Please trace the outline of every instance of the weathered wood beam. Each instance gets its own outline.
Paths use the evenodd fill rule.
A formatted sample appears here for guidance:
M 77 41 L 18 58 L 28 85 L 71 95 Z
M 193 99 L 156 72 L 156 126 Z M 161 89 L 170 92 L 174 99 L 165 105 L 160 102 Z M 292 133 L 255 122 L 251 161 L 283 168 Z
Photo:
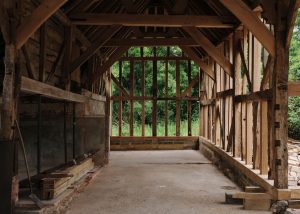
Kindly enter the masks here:
M 155 15 L 133 14 L 109 14 L 83 13 L 80 13 L 69 16 L 75 25 L 112 25 L 135 26 L 144 26 L 167 27 L 175 27 L 192 26 L 204 28 L 232 28 L 235 24 L 233 19 L 227 17 L 211 16 L 182 15 Z
M 298 0 L 291 0 L 290 3 L 289 7 L 289 11 L 287 21 L 287 27 L 286 44 L 286 48 L 288 48 L 290 47 L 290 43 L 292 38 L 294 27 L 297 18 L 298 10 L 299 6 L 300 8 L 300 1 Z
M 15 42 L 16 48 L 19 49 L 23 46 L 30 37 L 46 20 L 58 10 L 61 6 L 67 2 L 67 0 L 54 0 L 48 1 L 50 0 L 44 0 L 32 13 L 32 14 L 25 18 L 21 25 L 17 28 Z
M 288 83 L 288 96 L 300 96 L 300 81 L 291 81 L 289 82 Z
M 268 51 L 273 57 L 275 54 L 275 39 L 271 32 L 268 29 L 264 24 L 258 17 L 243 1 L 239 0 L 218 0 L 229 10 L 247 27 L 255 36 Z
M 91 82 L 96 82 L 104 73 L 107 70 L 113 65 L 113 63 L 117 61 L 129 48 L 129 47 L 124 46 L 126 47 L 121 47 L 117 49 L 103 65 L 95 72 L 91 78 Z
M 35 80 L 33 80 L 29 78 L 23 76 L 22 78 L 21 76 L 21 91 L 24 92 L 32 94 L 37 94 L 45 96 L 50 98 L 64 100 L 81 103 L 86 102 L 87 98 L 85 96 L 67 91 L 61 89 Z
M 240 40 L 238 43 L 238 50 L 241 57 L 241 61 L 244 68 L 244 69 L 246 76 L 247 81 L 250 88 L 252 91 L 252 82 L 251 82 L 249 70 L 247 66 L 246 59 L 242 45 L 242 41 Z
M 200 45 L 193 40 L 194 39 L 186 38 L 145 38 L 141 39 L 112 39 L 107 42 L 102 46 L 105 47 L 114 47 L 118 46 L 118 47 L 122 46 L 141 47 L 170 46 L 198 46 Z
M 219 50 L 211 43 L 209 39 L 204 36 L 197 28 L 193 27 L 185 27 L 183 28 L 187 33 L 191 34 L 190 35 L 208 54 L 209 55 L 220 65 L 229 76 L 232 76 L 232 65 L 228 59 L 221 55 Z
M 126 91 L 126 90 L 117 79 L 112 73 L 111 75 L 111 79 L 116 85 L 118 87 L 122 94 L 128 97 L 130 97 L 129 93 Z
M 32 79 L 36 79 L 35 75 L 36 73 L 32 64 L 32 61 L 31 60 L 26 46 L 23 46 L 22 49 L 21 49 L 25 60 L 25 64 L 28 76 Z
M 199 82 L 199 75 L 200 75 L 198 72 L 197 74 L 190 82 L 187 88 L 182 92 L 181 96 L 184 97 L 191 93 L 191 90 L 196 84 L 197 83 Z
M 102 47 L 116 32 L 120 30 L 121 26 L 111 26 L 108 30 L 104 32 L 101 38 L 100 38 L 91 45 L 88 49 L 72 62 L 70 70 L 71 73 L 81 66 L 84 62 L 85 62 Z
M 183 46 L 180 46 L 180 47 L 184 52 L 185 53 L 187 54 L 189 58 L 193 60 L 200 68 L 202 70 L 211 78 L 214 80 L 215 80 L 215 75 L 212 69 L 193 51 L 193 49 Z

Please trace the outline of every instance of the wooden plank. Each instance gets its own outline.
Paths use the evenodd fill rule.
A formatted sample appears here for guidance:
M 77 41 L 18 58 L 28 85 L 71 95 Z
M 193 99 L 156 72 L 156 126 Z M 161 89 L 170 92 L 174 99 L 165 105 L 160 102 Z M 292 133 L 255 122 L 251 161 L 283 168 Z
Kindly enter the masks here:
M 177 60 L 176 63 L 176 98 L 177 96 L 176 103 L 176 136 L 180 136 L 180 61 Z
M 46 31 L 47 25 L 45 24 L 43 24 L 40 29 L 40 46 L 39 53 L 40 57 L 39 62 L 39 81 L 43 82 L 44 81 L 45 69 L 46 55 L 47 57 L 46 46 Z
M 111 25 L 134 26 L 143 26 L 166 27 L 173 27 L 194 26 L 200 28 L 232 28 L 235 20 L 227 17 L 211 16 L 204 16 L 196 15 L 198 16 L 190 15 L 156 15 L 134 14 L 125 14 L 93 13 L 78 13 L 70 15 L 72 22 L 76 25 L 95 25 L 102 26 Z
M 193 27 L 184 27 L 183 29 L 188 33 L 189 33 L 192 38 L 207 52 L 209 56 L 213 58 L 225 71 L 229 76 L 232 76 L 232 65 L 228 59 L 221 55 L 218 49 L 212 44 L 210 40 L 203 35 L 197 28 Z
M 24 92 L 32 94 L 39 94 L 50 98 L 70 101 L 77 102 L 81 103 L 86 102 L 87 98 L 85 96 L 67 91 L 61 89 L 44 83 L 34 80 L 28 78 L 23 76 L 21 79 L 21 91 Z
M 271 32 L 270 32 L 264 24 L 258 17 L 243 1 L 237 0 L 220 0 L 221 3 L 226 7 L 250 30 L 261 43 L 268 51 L 272 56 L 275 56 L 275 39 Z
M 209 76 L 214 80 L 215 79 L 215 75 L 212 69 L 205 63 L 204 62 L 192 49 L 187 47 L 181 46 L 180 47 L 184 52 L 185 53 L 191 58 L 189 59 L 192 59 L 200 68 L 202 70 Z
M 18 27 L 16 31 L 15 44 L 17 49 L 20 49 L 26 42 L 35 31 L 52 15 L 63 5 L 68 1 L 66 0 L 54 0 L 50 1 L 46 0 L 42 0 L 44 1 L 30 14 L 32 15 L 27 16 L 22 23 Z
M 235 101 L 238 102 L 249 102 L 256 101 L 267 100 L 271 99 L 272 95 L 272 94 L 271 90 L 267 89 L 263 91 L 258 91 L 250 94 L 246 94 L 240 95 L 235 96 Z

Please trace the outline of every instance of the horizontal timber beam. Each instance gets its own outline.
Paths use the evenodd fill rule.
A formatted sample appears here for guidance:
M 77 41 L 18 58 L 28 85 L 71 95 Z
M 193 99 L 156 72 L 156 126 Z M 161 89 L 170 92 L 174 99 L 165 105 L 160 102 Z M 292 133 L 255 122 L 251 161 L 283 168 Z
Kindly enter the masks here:
M 111 136 L 111 141 L 116 141 L 116 140 L 120 141 L 125 140 L 135 141 L 158 140 L 162 140 L 179 141 L 198 141 L 199 137 L 195 136 Z
M 234 25 L 234 19 L 226 17 L 211 16 L 183 15 L 155 15 L 133 14 L 111 14 L 81 13 L 76 14 L 72 14 L 70 17 L 74 24 L 79 25 L 111 25 L 136 26 L 145 26 L 168 27 L 175 27 L 192 26 L 204 28 L 232 28 Z
M 32 14 L 25 18 L 21 25 L 17 28 L 16 33 L 15 44 L 17 49 L 20 49 L 26 42 L 35 31 L 52 15 L 63 5 L 68 1 L 66 0 L 43 0 L 43 1 L 32 13 Z
M 193 39 L 187 38 L 146 38 L 142 39 L 112 39 L 107 42 L 102 46 L 105 47 L 128 46 L 135 47 L 139 47 L 168 46 L 200 46 Z
M 272 56 L 275 56 L 275 39 L 273 35 L 259 18 L 243 1 L 239 0 L 218 0 L 229 10 L 247 27 L 261 43 Z
M 300 96 L 300 81 L 296 81 L 292 82 L 292 81 L 288 83 L 288 96 Z
M 23 76 L 21 79 L 21 91 L 24 92 L 32 94 L 37 94 L 42 95 L 46 97 L 55 99 L 64 100 L 68 101 L 81 103 L 86 102 L 88 98 L 82 95 L 63 90 L 59 88 L 34 80 Z

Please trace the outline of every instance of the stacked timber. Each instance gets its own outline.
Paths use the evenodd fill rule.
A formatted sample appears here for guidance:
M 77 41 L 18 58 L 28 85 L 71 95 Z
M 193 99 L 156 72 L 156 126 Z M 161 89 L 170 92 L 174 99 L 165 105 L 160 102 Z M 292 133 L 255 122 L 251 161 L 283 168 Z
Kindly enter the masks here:
M 288 174 L 289 172 L 289 186 L 300 186 L 300 142 L 298 141 L 293 140 L 289 140 L 288 145 L 288 153 L 289 157 L 288 161 L 289 167 Z
M 64 169 L 57 170 L 49 175 L 49 177 L 44 177 L 46 178 L 41 179 L 41 194 L 40 194 L 42 199 L 45 200 L 50 200 L 55 198 L 61 194 L 79 180 L 90 171 L 94 168 L 94 164 L 92 160 L 92 158 L 87 158 L 89 159 L 86 159 L 80 163 Z M 61 176 L 55 176 L 57 175 L 63 175 Z

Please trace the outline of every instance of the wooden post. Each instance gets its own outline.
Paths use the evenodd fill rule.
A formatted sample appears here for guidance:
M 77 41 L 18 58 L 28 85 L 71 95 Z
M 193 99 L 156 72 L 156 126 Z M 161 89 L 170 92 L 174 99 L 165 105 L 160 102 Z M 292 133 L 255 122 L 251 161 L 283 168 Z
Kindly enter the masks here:
M 109 161 L 110 141 L 111 131 L 111 99 L 110 101 L 111 93 L 111 78 L 112 68 L 110 68 L 110 70 L 106 72 L 106 82 L 105 86 L 106 94 L 105 115 L 105 158 L 104 158 L 106 165 Z
M 119 118 L 118 122 L 119 134 L 117 135 L 122 136 L 122 110 L 123 102 L 121 98 L 123 95 L 121 91 L 120 94 L 119 104 L 118 113 L 118 120 Z M 122 61 L 119 61 L 119 81 L 122 86 Z
M 180 61 L 178 60 L 176 60 L 176 136 L 180 136 Z
M 146 61 L 142 60 L 142 78 L 141 82 L 142 81 L 141 85 L 142 91 L 142 136 L 145 136 L 145 98 L 144 100 L 145 94 L 145 62 Z M 143 51 L 143 47 L 141 47 L 141 56 L 142 58 L 144 54 Z
M 133 128 L 134 126 L 134 109 L 133 111 L 134 107 L 133 97 L 134 85 L 134 61 L 132 60 L 130 60 L 130 123 L 129 121 L 130 129 L 130 136 L 133 136 L 134 132 Z
M 241 31 L 237 31 L 234 35 L 233 49 L 234 59 L 234 87 L 235 91 L 234 95 L 240 95 L 242 92 L 241 67 L 241 58 L 239 54 L 238 53 L 238 48 L 239 42 L 242 36 L 242 32 Z M 241 131 L 242 125 L 242 119 L 241 104 L 240 102 L 236 103 L 234 99 L 233 101 L 234 105 L 234 110 L 235 120 L 233 121 L 235 124 L 235 135 L 234 142 L 235 140 L 234 153 L 235 157 L 241 157 L 242 139 L 242 129 Z
M 275 120 L 272 128 L 274 128 L 273 139 L 274 152 L 275 170 L 275 177 L 274 183 L 275 187 L 280 189 L 284 189 L 288 188 L 288 153 L 287 149 L 288 131 L 288 125 L 287 121 L 288 111 L 288 96 L 287 92 L 289 57 L 289 49 L 285 47 L 286 35 L 286 14 L 284 14 L 284 2 L 278 0 L 275 7 L 276 9 L 276 18 L 277 18 L 274 31 L 275 33 L 275 39 L 276 45 L 275 64 L 274 69 L 272 77 L 273 83 L 272 87 L 273 93 L 273 100 L 274 115 Z
M 192 115 L 192 105 L 191 100 L 187 101 L 188 103 L 187 107 L 188 115 L 188 136 L 192 136 L 192 122 L 191 124 L 192 118 L 191 119 Z M 191 80 L 191 62 L 189 59 L 188 64 L 188 75 L 187 73 L 188 79 L 188 84 L 190 84 Z M 187 94 L 190 96 L 191 96 L 191 93 Z
M 152 134 L 153 136 L 157 136 L 157 60 L 153 60 L 153 103 L 152 120 Z M 156 57 L 156 50 L 154 47 L 154 54 Z
M 165 60 L 165 96 L 167 99 L 168 95 L 168 60 Z M 166 98 L 165 103 L 165 136 L 168 136 L 168 101 Z

